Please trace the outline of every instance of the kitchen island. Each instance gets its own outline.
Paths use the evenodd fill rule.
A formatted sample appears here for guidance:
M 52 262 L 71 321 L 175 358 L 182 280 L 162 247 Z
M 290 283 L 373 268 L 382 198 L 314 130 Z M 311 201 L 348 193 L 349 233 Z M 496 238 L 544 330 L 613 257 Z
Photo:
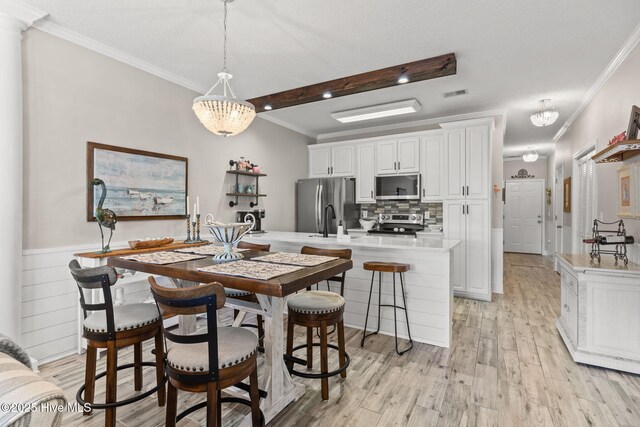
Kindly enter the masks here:
M 283 232 L 270 232 L 262 234 L 244 236 L 244 240 L 255 243 L 270 243 L 272 252 L 291 252 L 298 253 L 303 246 L 334 248 L 352 248 L 353 269 L 347 273 L 344 294 L 346 305 L 344 316 L 346 325 L 360 329 L 364 327 L 372 273 L 361 268 L 364 261 L 373 261 L 400 262 L 410 264 L 411 268 L 405 275 L 405 284 L 409 321 L 413 340 L 443 347 L 449 347 L 451 342 L 451 333 L 453 298 L 452 278 L 454 253 L 459 247 L 459 240 L 453 240 L 426 238 L 374 236 L 353 237 L 348 240 L 337 239 L 334 235 L 326 238 L 309 233 Z M 394 335 L 393 308 L 382 308 L 380 333 Z M 383 275 L 382 292 L 382 304 L 393 304 L 393 288 L 391 274 L 387 273 Z M 377 276 L 376 275 L 369 316 L 368 329 L 375 329 L 378 311 Z M 398 312 L 398 336 L 407 338 L 404 316 Z M 339 292 L 339 286 L 332 282 L 331 289 L 335 292 Z M 400 287 L 397 286 L 397 300 L 401 301 Z M 326 282 L 320 284 L 320 290 L 326 290 Z

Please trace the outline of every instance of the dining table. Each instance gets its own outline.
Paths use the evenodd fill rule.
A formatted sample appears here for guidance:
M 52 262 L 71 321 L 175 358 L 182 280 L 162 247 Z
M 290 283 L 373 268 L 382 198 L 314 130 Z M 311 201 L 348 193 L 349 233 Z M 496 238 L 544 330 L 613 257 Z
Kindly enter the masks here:
M 284 355 L 284 317 L 287 297 L 310 286 L 346 272 L 353 267 L 352 261 L 344 259 L 333 259 L 318 265 L 305 267 L 267 280 L 202 271 L 206 267 L 235 261 L 217 261 L 212 256 L 167 264 L 154 264 L 118 256 L 108 257 L 107 264 L 115 268 L 165 277 L 169 279 L 178 287 L 190 287 L 205 283 L 217 282 L 228 288 L 256 293 L 259 304 L 227 298 L 226 307 L 240 310 L 240 314 L 234 321 L 233 326 L 240 326 L 244 313 L 262 314 L 265 322 L 264 353 L 264 363 L 260 378 L 260 389 L 266 391 L 267 395 L 261 402 L 261 407 L 267 423 L 284 410 L 287 405 L 299 399 L 304 393 L 305 388 L 303 384 L 293 380 L 285 364 Z M 180 321 L 181 333 L 188 333 L 195 329 L 195 319 L 191 316 L 181 316 Z M 246 260 L 271 254 L 269 252 L 247 251 L 242 253 Z

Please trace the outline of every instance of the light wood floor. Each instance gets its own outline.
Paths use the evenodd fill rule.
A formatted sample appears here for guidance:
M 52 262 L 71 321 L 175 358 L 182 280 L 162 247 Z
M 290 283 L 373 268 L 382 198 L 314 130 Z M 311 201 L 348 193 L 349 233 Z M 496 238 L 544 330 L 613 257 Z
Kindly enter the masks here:
M 572 361 L 554 326 L 559 310 L 559 279 L 546 257 L 505 253 L 504 295 L 494 295 L 491 303 L 462 299 L 455 300 L 453 346 L 449 350 L 418 343 L 404 356 L 395 355 L 392 337 L 380 336 L 369 339 L 365 349 L 359 347 L 360 331 L 347 329 L 347 350 L 353 359 L 346 380 L 331 378 L 330 401 L 320 400 L 319 381 L 302 380 L 307 386 L 307 393 L 272 422 L 272 426 L 503 426 L 640 426 L 640 376 L 576 364 Z M 42 375 L 59 384 L 72 400 L 83 378 L 84 358 L 73 356 L 41 367 Z M 148 398 L 134 405 L 118 409 L 119 426 L 163 425 L 164 408 L 158 408 L 154 399 Z M 104 417 L 99 410 L 91 417 L 68 414 L 63 425 L 103 425 Z M 225 405 L 224 426 L 237 425 L 246 410 Z M 126 372 L 119 381 L 119 396 L 131 396 L 132 390 L 131 374 Z M 179 393 L 179 410 L 203 398 L 189 393 Z M 183 426 L 201 425 L 205 411 L 200 411 L 182 422 Z M 132 361 L 131 352 L 122 352 L 121 363 Z M 152 381 L 153 371 L 149 368 L 145 373 L 145 385 Z M 104 391 L 104 382 L 98 382 L 97 391 Z M 103 399 L 105 394 L 97 392 L 96 399 Z M 97 368 L 105 368 L 102 360 Z

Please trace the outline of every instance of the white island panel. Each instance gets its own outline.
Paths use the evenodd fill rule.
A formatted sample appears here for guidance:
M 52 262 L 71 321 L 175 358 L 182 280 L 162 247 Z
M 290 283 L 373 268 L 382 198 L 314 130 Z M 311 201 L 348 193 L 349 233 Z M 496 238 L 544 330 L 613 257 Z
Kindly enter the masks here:
M 347 302 L 345 309 L 345 325 L 361 329 L 364 327 L 367 304 L 371 282 L 371 272 L 361 268 L 365 261 L 379 261 L 398 262 L 410 264 L 411 268 L 405 275 L 405 286 L 411 335 L 414 341 L 445 347 L 450 347 L 453 294 L 451 285 L 452 253 L 458 245 L 458 241 L 397 237 L 356 237 L 346 241 L 338 240 L 334 237 L 324 238 L 310 237 L 310 233 L 270 232 L 260 235 L 245 236 L 245 240 L 256 243 L 271 243 L 271 251 L 298 252 L 304 245 L 327 248 L 352 248 L 354 268 L 347 272 L 344 295 Z M 376 272 L 369 316 L 368 330 L 376 329 L 378 314 L 378 278 Z M 382 307 L 380 333 L 394 335 L 393 308 Z M 383 273 L 382 291 L 381 300 L 382 304 L 393 304 L 393 285 L 391 273 Z M 404 313 L 398 309 L 398 335 L 403 338 L 407 337 Z M 396 303 L 402 305 L 399 275 L 396 275 Z M 331 281 L 331 289 L 339 293 L 339 284 Z M 319 289 L 326 289 L 326 283 L 322 283 Z

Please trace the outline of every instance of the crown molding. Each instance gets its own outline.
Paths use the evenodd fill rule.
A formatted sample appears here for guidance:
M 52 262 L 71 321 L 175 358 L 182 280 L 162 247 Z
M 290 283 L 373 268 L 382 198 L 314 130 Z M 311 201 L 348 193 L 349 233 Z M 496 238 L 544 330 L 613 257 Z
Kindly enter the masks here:
M 609 64 L 586 93 L 581 103 L 575 111 L 558 131 L 552 140 L 556 142 L 560 139 L 588 105 L 635 48 L 640 41 L 640 23 L 633 31 Z
M 111 47 L 53 22 L 45 20 L 34 23 L 33 27 L 45 32 L 116 60 L 156 76 L 163 79 L 201 94 L 206 92 L 208 88 L 202 85 L 140 59 L 122 51 Z
M 23 31 L 30 27 L 37 21 L 48 16 L 49 14 L 42 10 L 22 2 L 18 2 L 11 0 L 0 0 L 0 14 L 1 14 L 15 18 L 22 22 L 24 27 Z
M 273 123 L 280 126 L 296 132 L 315 139 L 319 136 L 318 135 L 305 129 L 299 127 L 295 125 L 288 123 L 276 118 L 264 114 L 260 114 L 256 115 L 260 118 Z
M 486 118 L 493 116 L 503 116 L 506 128 L 506 110 L 489 110 L 485 111 L 433 118 L 377 126 L 320 134 L 317 136 L 318 142 L 326 139 L 339 138 L 347 136 L 351 136 L 376 132 L 380 132 L 392 130 L 412 128 L 421 126 L 438 125 L 449 122 Z

